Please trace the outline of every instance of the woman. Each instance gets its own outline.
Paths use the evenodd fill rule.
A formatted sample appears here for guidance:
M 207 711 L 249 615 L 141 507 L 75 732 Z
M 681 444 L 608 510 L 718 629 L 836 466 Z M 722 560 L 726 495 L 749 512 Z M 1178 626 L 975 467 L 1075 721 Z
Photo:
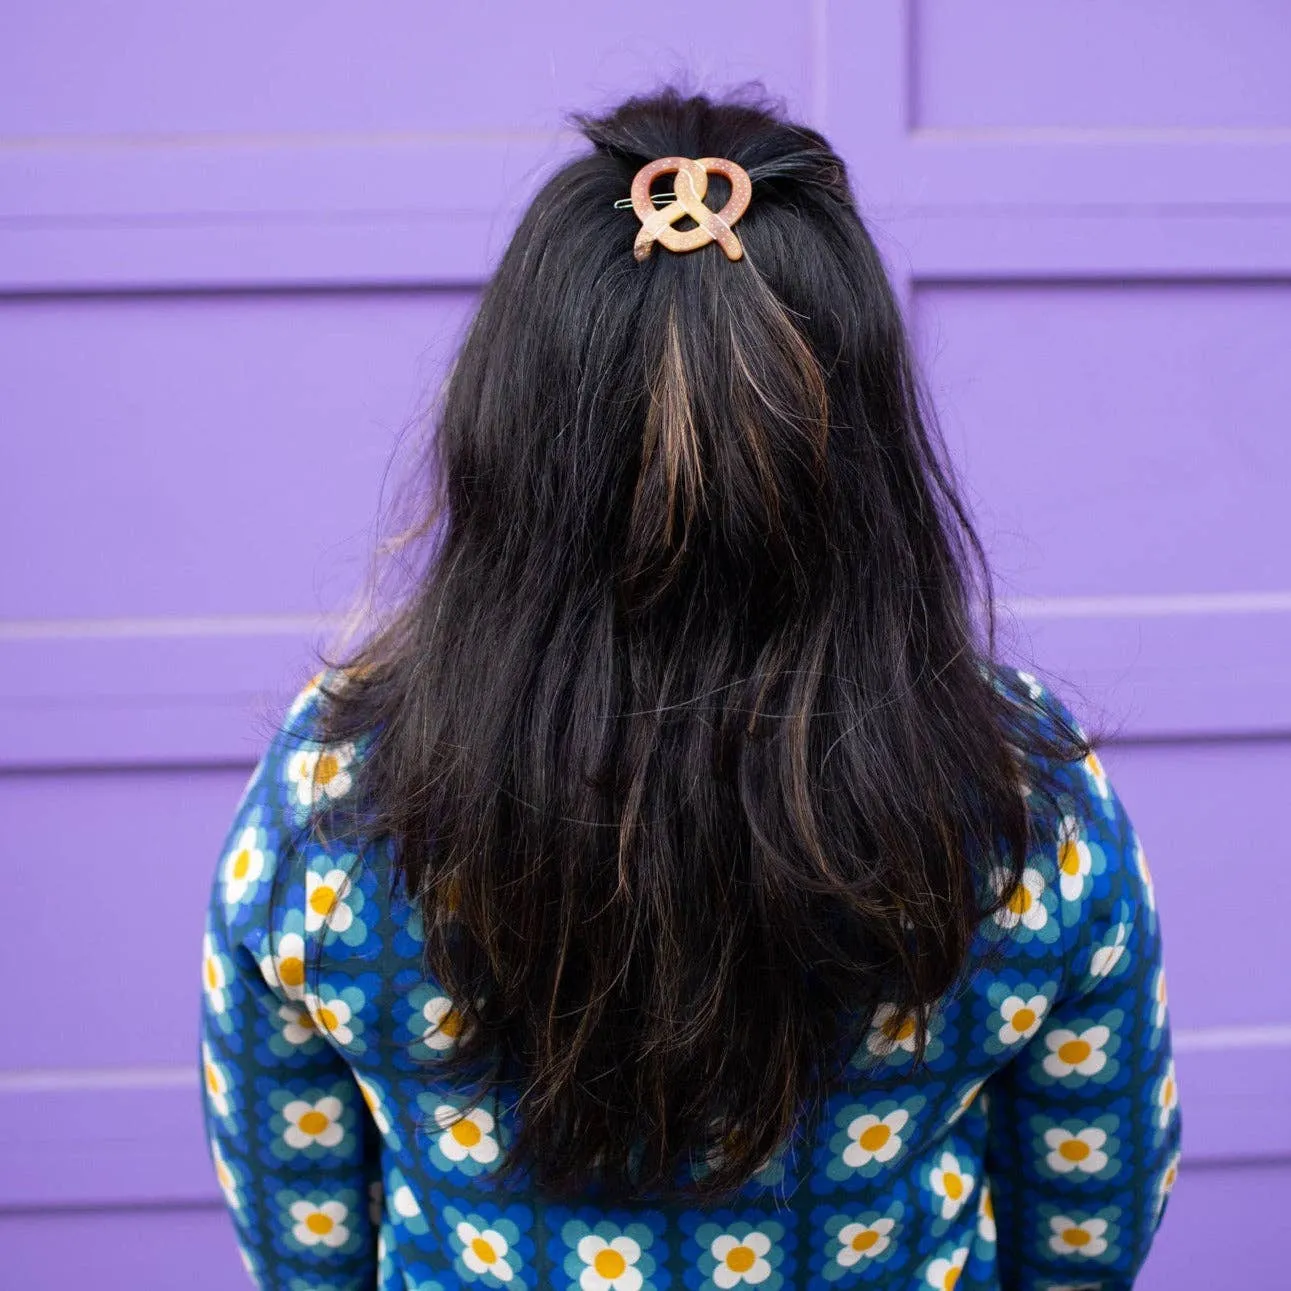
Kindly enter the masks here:
M 299 696 L 243 795 L 215 883 L 206 941 L 203 1061 L 211 1149 L 250 1272 L 264 1288 L 519 1286 L 608 1291 L 852 1285 L 953 1288 L 1130 1287 L 1158 1224 L 1176 1169 L 1179 1126 L 1151 883 L 1133 826 L 1071 714 L 1033 679 L 994 662 L 982 555 L 922 414 L 898 309 L 837 157 L 822 137 L 756 106 L 665 93 L 580 122 L 592 147 L 538 193 L 488 287 L 448 384 L 434 446 L 435 489 L 419 531 L 436 539 L 400 612 Z

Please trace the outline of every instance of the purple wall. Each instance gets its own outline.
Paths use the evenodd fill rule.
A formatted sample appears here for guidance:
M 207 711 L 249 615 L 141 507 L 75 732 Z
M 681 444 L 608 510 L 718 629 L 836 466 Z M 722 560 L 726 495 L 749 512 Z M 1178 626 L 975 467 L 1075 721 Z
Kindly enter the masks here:
M 473 298 L 534 180 L 569 147 L 559 115 L 682 72 L 708 88 L 758 76 L 841 146 L 908 305 L 945 425 L 998 567 L 1016 649 L 1078 688 L 1080 710 L 1120 729 L 1107 760 L 1145 840 L 1163 907 L 1185 1113 L 1185 1172 L 1142 1285 L 1171 1291 L 1280 1284 L 1291 1151 L 1291 980 L 1283 922 L 1291 892 L 1282 800 L 1291 777 L 1291 435 L 1291 23 L 1267 0 L 1054 4 L 1022 0 L 654 1 L 648 12 L 595 0 L 457 7 L 397 2 L 360 14 L 350 4 L 57 6 L 10 0 L 0 41 L 0 537 L 11 556 L 0 589 L 0 800 L 6 921 L 0 969 L 10 987 L 0 1060 L 0 1281 L 34 1291 L 85 1285 L 161 1291 L 181 1268 L 194 1291 L 243 1285 L 198 1128 L 193 1059 L 199 929 L 217 845 L 276 702 L 309 670 L 308 645 L 362 577 L 386 457 L 436 385 Z

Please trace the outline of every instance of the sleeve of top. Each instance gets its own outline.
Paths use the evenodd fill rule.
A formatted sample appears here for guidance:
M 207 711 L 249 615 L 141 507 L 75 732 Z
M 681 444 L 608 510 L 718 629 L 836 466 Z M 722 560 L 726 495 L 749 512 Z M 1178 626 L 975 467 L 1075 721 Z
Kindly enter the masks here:
M 1180 1119 L 1167 1013 L 1161 937 L 1152 886 L 1142 846 L 1123 806 L 1094 754 L 1073 771 L 1073 791 L 1047 863 L 1036 863 L 1035 880 L 1053 886 L 1054 907 L 1062 916 L 1065 970 L 1050 997 L 1041 990 L 1017 1002 L 1016 1024 L 1034 1032 L 1015 1058 L 988 1085 L 990 1140 L 987 1165 L 997 1220 L 999 1270 L 1004 1291 L 1115 1291 L 1132 1286 L 1160 1222 L 1178 1169 Z
M 203 951 L 203 1002 L 200 1025 L 204 1117 L 212 1159 L 247 1270 L 261 1291 L 367 1291 L 376 1285 L 376 1234 L 372 1214 L 378 1172 L 376 1135 L 349 1064 L 319 1028 L 329 1025 L 326 1006 L 308 993 L 303 886 L 292 879 L 301 831 L 299 759 L 319 756 L 286 732 L 304 719 L 309 691 L 295 703 L 286 728 L 276 736 L 246 786 L 224 845 L 209 902 Z

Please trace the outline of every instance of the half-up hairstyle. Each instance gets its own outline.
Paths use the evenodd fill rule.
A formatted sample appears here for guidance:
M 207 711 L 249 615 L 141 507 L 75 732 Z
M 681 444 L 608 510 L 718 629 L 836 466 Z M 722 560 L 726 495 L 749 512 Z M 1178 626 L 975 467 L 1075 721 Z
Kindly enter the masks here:
M 921 1053 L 929 1010 L 965 973 L 978 927 L 1019 878 L 1045 794 L 1021 792 L 1027 767 L 1089 751 L 1078 731 L 1040 722 L 995 666 L 986 564 L 921 406 L 899 310 L 838 158 L 823 137 L 749 100 L 718 102 L 668 91 L 579 122 L 593 150 L 562 168 L 533 199 L 479 305 L 442 399 L 421 532 L 431 536 L 416 586 L 397 613 L 342 665 L 326 711 L 326 738 L 374 737 L 360 780 L 369 826 L 395 842 L 399 877 L 424 916 L 427 969 L 454 1000 L 464 1037 L 433 1075 L 515 1091 L 517 1132 L 504 1165 L 556 1196 L 593 1188 L 618 1196 L 722 1195 L 741 1184 L 814 1113 L 882 1003 L 913 1024 Z M 737 227 L 745 258 L 731 263 L 718 246 L 634 260 L 635 213 L 616 207 L 640 166 L 662 155 L 729 157 L 751 175 L 753 201 Z M 706 202 L 720 207 L 730 185 L 713 175 Z

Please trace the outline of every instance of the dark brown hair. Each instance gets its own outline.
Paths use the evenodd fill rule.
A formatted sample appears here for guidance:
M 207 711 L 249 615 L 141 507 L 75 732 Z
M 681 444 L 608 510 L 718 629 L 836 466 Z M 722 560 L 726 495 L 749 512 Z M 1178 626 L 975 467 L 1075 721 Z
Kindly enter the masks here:
M 722 102 L 665 91 L 579 122 L 593 148 L 553 177 L 532 202 L 485 293 L 453 371 L 438 421 L 422 532 L 433 536 L 414 589 L 398 613 L 349 659 L 326 712 L 328 739 L 374 736 L 360 781 L 371 827 L 396 841 L 399 873 L 424 916 L 427 968 L 450 994 L 467 1029 L 437 1070 L 486 1090 L 512 1080 L 519 1127 L 506 1163 L 557 1195 L 594 1185 L 616 1195 L 722 1194 L 743 1182 L 818 1104 L 882 1002 L 914 1020 L 922 1043 L 926 1013 L 965 970 L 977 925 L 1002 900 L 986 871 L 1021 872 L 1032 822 L 1019 785 L 1024 764 L 1086 752 L 1076 732 L 1048 736 L 994 663 L 986 565 L 920 402 L 899 309 L 851 195 L 844 166 L 823 137 L 748 99 Z M 730 263 L 718 246 L 634 261 L 635 214 L 615 207 L 643 163 L 668 154 L 729 157 L 752 176 L 753 200 L 738 228 L 745 258 Z M 707 201 L 719 207 L 730 188 L 714 176 Z

